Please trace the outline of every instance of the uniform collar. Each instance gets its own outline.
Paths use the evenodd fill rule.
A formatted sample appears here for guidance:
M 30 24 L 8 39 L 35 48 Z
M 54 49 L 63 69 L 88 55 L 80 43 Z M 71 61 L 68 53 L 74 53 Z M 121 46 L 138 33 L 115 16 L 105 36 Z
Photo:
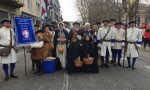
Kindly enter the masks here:
M 3 26 L 2 29 L 6 30 L 10 30 L 10 28 L 7 28 Z
M 134 28 L 130 28 L 130 30 L 133 30 L 131 31 L 135 30 L 135 26 Z

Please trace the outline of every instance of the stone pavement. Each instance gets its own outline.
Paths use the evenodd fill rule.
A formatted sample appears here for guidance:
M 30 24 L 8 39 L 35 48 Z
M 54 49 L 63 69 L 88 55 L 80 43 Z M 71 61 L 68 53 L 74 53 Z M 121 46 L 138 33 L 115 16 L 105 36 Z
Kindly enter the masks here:
M 115 67 L 111 65 L 109 69 L 104 68 L 100 68 L 100 72 L 97 74 L 88 74 L 82 73 L 70 75 L 66 74 L 64 71 L 60 71 L 52 74 L 45 74 L 41 76 L 37 76 L 32 74 L 33 73 L 31 70 L 31 63 L 30 56 L 31 55 L 27 54 L 27 67 L 28 75 L 26 76 L 24 72 L 24 66 L 23 53 L 22 51 L 18 52 L 18 60 L 15 73 L 16 72 L 18 76 L 19 74 L 19 78 L 15 80 L 16 79 L 11 79 L 8 81 L 4 81 L 4 74 L 1 68 L 0 71 L 0 90 L 150 90 L 150 49 L 146 49 L 146 50 L 141 49 L 140 54 L 140 58 L 139 56 L 138 61 L 136 64 L 136 70 L 128 69 L 116 66 L 117 67 Z

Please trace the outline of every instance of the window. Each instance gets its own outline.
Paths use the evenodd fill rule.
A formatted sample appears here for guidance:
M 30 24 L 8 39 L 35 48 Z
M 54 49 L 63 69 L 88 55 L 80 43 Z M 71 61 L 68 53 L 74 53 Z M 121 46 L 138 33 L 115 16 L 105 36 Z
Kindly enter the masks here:
M 31 9 L 32 9 L 32 0 L 28 0 L 28 8 Z
M 20 1 L 24 4 L 25 1 L 23 0 Z
M 36 3 L 36 11 L 37 15 L 40 15 L 40 5 L 37 1 Z

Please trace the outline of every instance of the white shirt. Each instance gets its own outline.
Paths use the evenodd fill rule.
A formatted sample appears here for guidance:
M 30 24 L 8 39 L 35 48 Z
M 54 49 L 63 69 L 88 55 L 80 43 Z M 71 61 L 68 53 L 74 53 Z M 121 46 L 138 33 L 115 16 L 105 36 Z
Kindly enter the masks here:
M 136 41 L 141 42 L 142 40 L 142 35 L 141 30 L 135 27 L 136 28 L 131 28 L 127 29 L 127 41 L 132 42 L 138 42 Z
M 112 31 L 114 31 L 114 39 L 117 41 L 121 41 L 125 40 L 125 30 L 121 28 L 119 29 L 116 28 Z M 113 49 L 122 49 L 122 44 L 124 43 L 120 42 L 115 42 L 114 45 Z
M 5 46 L 9 46 L 10 42 L 10 38 L 11 40 L 10 35 L 10 28 L 9 28 L 4 27 L 0 28 L 0 44 Z M 4 64 L 15 63 L 16 63 L 17 59 L 16 52 L 15 53 L 14 49 L 11 49 L 11 53 L 6 57 L 0 56 L 0 63 Z M 15 44 L 14 33 L 13 29 L 11 29 L 12 35 L 12 45 L 14 45 Z M 4 48 L 2 47 L 0 47 L 0 48 Z
M 98 32 L 97 38 L 98 40 L 102 40 L 107 33 L 109 29 L 109 27 L 103 27 L 99 29 Z M 114 34 L 112 29 L 111 28 L 108 34 L 105 39 L 105 40 L 109 40 L 114 39 Z
M 39 41 L 41 42 L 37 42 L 30 45 L 32 49 L 33 48 L 40 48 L 44 45 L 44 41 Z

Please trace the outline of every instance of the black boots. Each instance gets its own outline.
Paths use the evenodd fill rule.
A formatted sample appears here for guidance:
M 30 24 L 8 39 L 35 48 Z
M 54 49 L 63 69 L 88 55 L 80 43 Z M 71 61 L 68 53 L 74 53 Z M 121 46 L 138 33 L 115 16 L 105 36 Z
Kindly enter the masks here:
M 10 66 L 10 75 L 9 77 L 8 67 L 9 69 L 8 64 L 3 64 L 3 69 L 5 73 L 5 81 L 8 81 L 10 77 L 13 78 L 18 78 L 18 76 L 16 76 L 13 74 L 15 66 L 15 63 L 11 63 Z
M 18 78 L 18 76 L 13 75 L 15 74 L 10 74 L 10 77 L 13 78 Z
M 132 66 L 131 67 L 130 57 L 127 57 L 128 62 L 128 66 L 125 68 L 132 68 L 134 71 L 135 67 L 134 67 L 137 57 L 133 58 L 132 62 Z

